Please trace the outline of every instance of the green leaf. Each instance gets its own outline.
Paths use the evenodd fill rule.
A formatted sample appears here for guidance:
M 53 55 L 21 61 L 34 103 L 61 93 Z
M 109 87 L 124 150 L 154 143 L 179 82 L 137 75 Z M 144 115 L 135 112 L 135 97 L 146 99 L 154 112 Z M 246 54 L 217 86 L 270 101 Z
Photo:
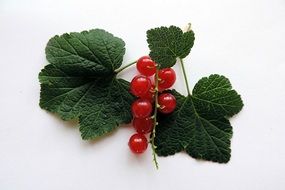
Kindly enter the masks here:
M 237 113 L 242 109 L 243 105 L 242 101 L 239 94 L 234 90 L 233 91 L 229 80 L 226 77 L 215 74 L 208 77 L 209 78 L 205 77 L 198 81 L 193 90 L 193 98 L 195 106 L 201 114 L 203 112 L 211 113 L 222 116 L 226 116 L 230 117 Z
M 173 155 L 174 154 L 181 151 L 186 151 L 186 153 L 195 158 L 207 160 L 221 163 L 225 163 L 229 161 L 231 152 L 230 145 L 230 141 L 232 134 L 232 128 L 228 119 L 223 116 L 229 116 L 240 111 L 243 105 L 239 95 L 235 93 L 231 93 L 231 86 L 229 82 L 225 77 L 217 75 L 212 75 L 208 78 L 202 78 L 197 84 L 193 92 L 193 96 L 190 95 L 186 97 L 173 90 L 172 92 L 177 100 L 177 106 L 175 111 L 169 115 L 160 115 L 159 120 L 159 124 L 156 129 L 156 133 L 155 144 L 157 147 L 156 151 L 158 155 L 163 156 Z M 213 105 L 209 103 L 209 105 L 202 105 L 201 100 L 194 97 L 194 93 L 197 96 L 202 96 L 209 101 L 204 94 L 206 94 L 210 97 L 214 97 L 222 99 L 226 99 L 230 98 L 236 102 L 234 107 L 225 105 L 232 105 L 232 101 L 224 101 L 223 103 L 227 110 L 220 113 L 217 111 L 223 109 L 218 105 Z M 224 93 L 219 92 L 222 88 Z M 212 111 L 216 108 L 215 112 Z M 229 93 L 225 93 L 226 90 Z
M 46 47 L 46 57 L 49 62 L 53 64 L 61 64 L 61 69 L 68 73 L 70 72 L 77 75 L 93 76 L 94 74 L 104 76 L 104 75 L 113 73 L 113 71 L 121 66 L 125 52 L 125 44 L 123 40 L 119 38 L 115 37 L 111 34 L 103 30 L 99 29 L 93 29 L 95 30 L 85 31 L 78 33 L 76 32 L 68 34 L 67 33 L 60 36 L 56 36 L 50 39 Z
M 122 79 L 117 79 L 114 70 L 121 66 L 125 50 L 123 41 L 109 33 L 98 29 L 87 32 L 65 34 L 61 36 L 54 36 L 48 43 L 46 49 L 46 54 L 47 58 L 50 63 L 40 72 L 39 77 L 41 84 L 41 92 L 40 105 L 42 108 L 59 115 L 62 119 L 67 120 L 78 118 L 81 132 L 83 139 L 92 139 L 108 133 L 114 129 L 120 124 L 125 123 L 129 123 L 131 119 L 130 106 L 134 98 L 129 92 L 129 83 Z
M 173 26 L 168 27 L 162 27 L 151 29 L 147 31 L 147 41 L 149 45 L 150 51 L 150 56 L 154 61 L 160 65 L 160 68 L 164 68 L 171 67 L 176 63 L 176 58 L 185 58 L 189 54 L 191 49 L 193 46 L 195 38 L 192 30 L 184 33 L 179 27 Z

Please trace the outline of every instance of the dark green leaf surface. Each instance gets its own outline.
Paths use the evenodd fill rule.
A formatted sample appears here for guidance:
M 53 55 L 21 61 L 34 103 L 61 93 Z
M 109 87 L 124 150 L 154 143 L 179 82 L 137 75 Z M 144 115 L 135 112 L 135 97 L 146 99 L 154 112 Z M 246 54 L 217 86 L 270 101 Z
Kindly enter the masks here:
M 232 92 L 230 82 L 225 77 L 217 75 L 212 75 L 208 78 L 204 78 L 199 81 L 195 87 L 196 88 L 193 92 L 193 96 L 190 95 L 186 97 L 180 94 L 174 90 L 172 93 L 174 94 L 177 100 L 177 108 L 171 115 L 161 115 L 159 119 L 159 125 L 157 126 L 156 133 L 155 143 L 157 147 L 156 151 L 158 155 L 163 156 L 173 155 L 174 154 L 181 151 L 186 151 L 191 156 L 198 159 L 202 159 L 222 163 L 229 162 L 231 149 L 230 148 L 230 139 L 232 135 L 232 128 L 229 121 L 223 116 L 229 116 L 240 111 L 243 105 L 239 95 L 235 93 L 225 93 L 224 91 Z M 204 95 L 204 99 L 211 100 L 212 97 L 223 99 L 232 99 L 236 102 L 234 107 L 228 106 L 226 111 L 222 112 L 223 114 L 219 113 L 218 109 L 223 109 L 219 107 L 217 108 L 213 104 L 201 106 L 201 100 L 193 97 L 195 95 L 203 95 L 207 93 L 210 98 L 208 99 Z M 226 101 L 222 104 L 228 105 L 227 104 L 231 105 L 231 101 Z M 213 89 L 224 89 L 223 93 L 222 93 Z M 216 108 L 211 108 L 212 105 Z M 216 109 L 214 113 L 213 109 Z
M 49 62 L 53 64 L 61 64 L 61 69 L 68 73 L 69 73 L 71 69 L 72 74 L 89 76 L 93 76 L 94 74 L 102 76 L 108 74 L 113 73 L 113 71 L 121 66 L 123 58 L 125 51 L 125 44 L 123 40 L 119 38 L 115 37 L 111 34 L 103 30 L 99 29 L 96 29 L 88 31 L 84 31 L 80 33 L 76 33 L 76 32 L 68 34 L 67 33 L 60 36 L 56 36 L 50 39 L 46 47 L 46 57 Z M 77 69 L 77 73 L 73 72 Z
M 149 45 L 150 51 L 150 56 L 155 62 L 159 64 L 161 68 L 171 67 L 176 63 L 176 59 L 179 58 L 184 58 L 189 54 L 192 47 L 193 47 L 194 41 L 195 40 L 194 33 L 192 30 L 184 33 L 183 32 L 179 27 L 173 26 L 169 26 L 171 27 L 161 27 L 152 29 L 147 31 L 147 41 Z
M 212 113 L 216 115 L 225 116 L 230 117 L 237 113 L 242 109 L 243 105 L 242 101 L 239 94 L 234 90 L 233 91 L 229 80 L 226 77 L 215 74 L 216 75 L 210 75 L 209 77 L 205 77 L 198 81 L 193 90 L 193 98 L 195 106 L 200 113 L 206 112 L 207 113 Z
M 46 49 L 46 55 L 48 60 L 51 64 L 47 65 L 39 74 L 39 79 L 41 83 L 41 93 L 40 106 L 44 109 L 57 114 L 64 120 L 79 118 L 80 129 L 83 139 L 92 139 L 105 134 L 113 130 L 121 123 L 129 123 L 131 119 L 130 106 L 134 98 L 129 94 L 129 83 L 122 79 L 117 79 L 113 70 L 120 68 L 125 50 L 123 41 L 109 33 L 97 29 L 86 32 L 65 34 L 61 36 L 54 36 L 48 43 Z

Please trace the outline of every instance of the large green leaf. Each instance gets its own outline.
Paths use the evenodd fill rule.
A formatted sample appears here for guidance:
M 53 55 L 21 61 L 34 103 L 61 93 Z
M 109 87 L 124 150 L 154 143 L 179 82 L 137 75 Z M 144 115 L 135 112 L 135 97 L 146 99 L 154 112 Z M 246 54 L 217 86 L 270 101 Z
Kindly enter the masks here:
M 117 79 L 114 70 L 121 66 L 125 50 L 123 41 L 122 40 L 103 30 L 96 29 L 86 32 L 65 34 L 61 36 L 54 36 L 48 43 L 46 49 L 46 54 L 47 58 L 50 63 L 40 72 L 39 77 L 41 84 L 41 93 L 40 106 L 48 111 L 56 113 L 64 120 L 79 118 L 80 129 L 83 139 L 92 139 L 109 132 L 116 128 L 120 123 L 129 123 L 131 119 L 130 106 L 133 100 L 132 96 L 129 92 L 129 83 L 122 79 Z
M 228 110 L 221 113 L 217 112 L 220 107 L 215 105 L 209 104 L 210 109 L 206 104 L 199 107 L 201 104 L 201 100 L 194 97 L 194 91 L 193 96 L 189 95 L 187 97 L 183 96 L 174 90 L 172 92 L 175 96 L 177 100 L 177 108 L 171 115 L 161 115 L 159 118 L 159 125 L 157 126 L 156 133 L 155 144 L 157 147 L 156 151 L 158 155 L 163 156 L 171 155 L 184 150 L 191 156 L 195 158 L 213 161 L 216 162 L 225 163 L 229 161 L 230 157 L 230 139 L 232 135 L 232 128 L 229 121 L 223 116 L 229 116 L 240 111 L 243 105 L 239 95 L 235 93 L 231 93 L 231 86 L 229 82 L 225 77 L 217 75 L 212 75 L 208 78 L 203 78 L 196 84 L 195 95 L 208 94 L 209 97 L 214 97 L 222 99 L 231 99 L 236 101 L 235 106 L 229 106 L 233 103 L 230 101 L 224 101 L 223 104 Z M 219 89 L 219 86 L 227 92 L 220 93 L 219 91 L 208 89 Z M 202 88 L 200 85 L 207 81 L 208 86 L 204 84 Z M 224 81 L 219 83 L 214 81 Z M 212 109 L 216 109 L 215 113 Z

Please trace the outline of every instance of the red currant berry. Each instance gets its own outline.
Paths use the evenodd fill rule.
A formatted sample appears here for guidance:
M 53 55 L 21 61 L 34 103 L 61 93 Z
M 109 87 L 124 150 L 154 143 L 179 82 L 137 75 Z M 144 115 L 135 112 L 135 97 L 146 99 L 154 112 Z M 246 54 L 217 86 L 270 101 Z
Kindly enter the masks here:
M 145 134 L 151 132 L 152 128 L 153 128 L 154 122 L 152 118 L 144 118 L 140 119 L 138 118 L 134 118 L 132 123 L 137 132 L 141 134 Z
M 148 78 L 144 76 L 140 76 L 142 75 L 138 76 L 135 76 L 131 82 L 130 86 L 131 92 L 134 95 L 138 97 L 140 97 L 147 93 L 150 90 L 151 86 L 151 80 Z
M 152 105 L 149 100 L 143 99 L 138 99 L 132 103 L 131 109 L 132 113 L 135 118 L 145 118 L 150 116 L 152 111 Z
M 155 74 L 156 70 L 156 65 L 154 61 L 153 62 L 149 56 L 144 56 L 139 59 L 138 60 L 136 66 L 138 71 L 143 75 L 147 76 L 151 76 Z
M 130 149 L 133 153 L 138 154 L 142 153 L 147 149 L 148 143 L 146 137 L 142 134 L 135 134 L 130 137 L 129 142 L 128 144 Z
M 164 68 L 166 69 L 159 70 L 158 74 L 159 80 L 160 78 L 159 82 L 158 87 L 160 91 L 162 91 L 169 88 L 174 84 L 176 80 L 176 76 L 175 71 L 171 68 Z
M 149 91 L 145 94 L 141 96 L 141 98 L 149 100 L 151 102 L 155 101 L 154 100 L 154 97 L 155 87 L 156 86 L 152 85 Z
M 161 113 L 165 113 L 166 114 L 170 113 L 174 111 L 176 107 L 176 99 L 172 94 L 168 93 L 163 93 L 159 95 L 158 99 L 158 103 L 160 106 L 159 110 Z

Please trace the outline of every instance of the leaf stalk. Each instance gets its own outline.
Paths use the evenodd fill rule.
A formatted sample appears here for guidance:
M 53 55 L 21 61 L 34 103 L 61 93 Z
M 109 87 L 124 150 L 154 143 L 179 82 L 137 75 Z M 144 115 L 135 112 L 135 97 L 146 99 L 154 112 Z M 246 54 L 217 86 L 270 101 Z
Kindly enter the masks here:
M 137 64 L 137 60 L 134 61 L 116 70 L 115 69 L 115 73 L 119 73 L 129 67 L 135 64 L 136 62 Z
M 183 76 L 184 78 L 185 84 L 187 91 L 188 95 L 191 95 L 189 86 L 187 77 L 186 72 L 184 65 L 183 59 L 179 58 L 180 64 L 181 62 L 181 67 L 183 72 Z

